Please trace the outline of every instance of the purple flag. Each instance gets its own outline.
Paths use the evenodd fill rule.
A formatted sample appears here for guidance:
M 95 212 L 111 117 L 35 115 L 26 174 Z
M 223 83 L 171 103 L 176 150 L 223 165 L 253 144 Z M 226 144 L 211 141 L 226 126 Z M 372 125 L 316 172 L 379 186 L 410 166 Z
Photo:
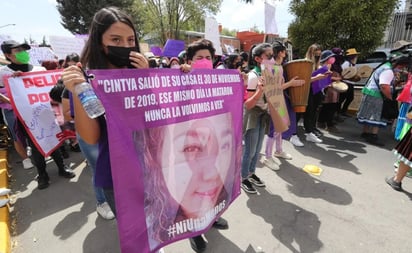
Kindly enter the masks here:
M 120 242 L 123 253 L 144 253 L 153 252 L 172 242 L 204 233 L 229 206 L 240 193 L 240 167 L 241 159 L 243 91 L 242 78 L 236 70 L 194 70 L 187 74 L 175 69 L 149 69 L 145 70 L 127 69 L 89 71 L 97 77 L 92 81 L 97 94 L 105 106 L 109 140 L 111 165 L 115 192 Z
M 152 53 L 156 56 L 162 56 L 162 48 L 161 48 L 157 46 L 152 46 L 150 49 Z
M 170 57 L 178 57 L 179 53 L 185 49 L 185 45 L 184 41 L 180 40 L 176 40 L 168 39 L 165 44 L 165 45 L 163 49 L 163 56 Z

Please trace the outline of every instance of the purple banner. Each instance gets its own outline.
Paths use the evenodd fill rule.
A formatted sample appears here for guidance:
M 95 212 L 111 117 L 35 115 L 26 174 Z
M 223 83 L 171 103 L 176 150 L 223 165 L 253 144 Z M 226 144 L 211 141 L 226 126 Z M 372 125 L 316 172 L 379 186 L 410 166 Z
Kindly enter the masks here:
M 179 53 L 185 49 L 185 42 L 181 40 L 176 40 L 168 39 L 165 44 L 163 51 L 163 56 L 170 57 L 178 57 Z
M 242 78 L 236 70 L 194 70 L 187 74 L 175 69 L 154 69 L 144 70 L 123 69 L 119 70 L 90 70 L 97 77 L 92 81 L 97 94 L 105 106 L 110 148 L 110 154 L 117 209 L 117 217 L 122 253 L 141 253 L 154 252 L 160 248 L 175 241 L 201 234 L 209 229 L 212 224 L 229 206 L 240 193 L 240 173 L 242 132 L 243 88 Z
M 312 90 L 313 94 L 316 94 L 326 87 L 332 83 L 331 79 L 331 75 L 330 75 L 325 78 L 315 81 L 312 82 L 311 85 Z M 327 72 L 329 70 L 327 66 L 322 66 L 322 67 L 316 70 L 312 73 L 312 77 L 313 77 L 319 74 L 323 74 Z
M 161 48 L 157 46 L 152 46 L 150 49 L 152 53 L 156 56 L 162 56 L 162 48 Z

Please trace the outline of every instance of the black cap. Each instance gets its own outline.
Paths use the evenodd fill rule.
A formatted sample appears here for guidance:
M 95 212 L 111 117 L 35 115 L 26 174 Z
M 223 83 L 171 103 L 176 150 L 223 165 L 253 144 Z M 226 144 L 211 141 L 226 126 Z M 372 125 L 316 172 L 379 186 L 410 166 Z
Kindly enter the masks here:
M 20 47 L 26 50 L 28 50 L 32 48 L 26 43 L 19 43 L 13 40 L 6 40 L 8 41 L 4 41 L 1 45 L 1 49 L 3 52 L 4 53 L 11 53 L 11 49 L 15 48 L 19 48 Z

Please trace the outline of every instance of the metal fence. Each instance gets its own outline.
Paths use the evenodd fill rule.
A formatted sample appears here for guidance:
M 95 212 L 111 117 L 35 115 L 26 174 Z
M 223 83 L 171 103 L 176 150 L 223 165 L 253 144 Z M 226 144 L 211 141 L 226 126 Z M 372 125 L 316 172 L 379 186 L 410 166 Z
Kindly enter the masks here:
M 386 36 L 384 47 L 388 48 L 392 48 L 393 44 L 397 41 L 402 40 L 408 41 L 412 41 L 412 12 L 401 12 L 399 13 L 395 13 L 394 17 L 393 18 L 389 24 L 387 31 L 387 38 Z

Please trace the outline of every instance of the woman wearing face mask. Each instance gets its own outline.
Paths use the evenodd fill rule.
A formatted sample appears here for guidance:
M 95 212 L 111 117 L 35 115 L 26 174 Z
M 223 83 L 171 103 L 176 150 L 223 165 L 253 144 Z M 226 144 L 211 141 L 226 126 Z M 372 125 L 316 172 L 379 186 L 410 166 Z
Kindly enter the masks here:
M 194 42 L 189 45 L 186 52 L 186 56 L 187 64 L 182 64 L 180 69 L 184 72 L 188 72 L 192 69 L 213 69 L 213 60 L 215 53 L 215 49 L 212 42 L 206 39 L 201 39 Z M 200 235 L 189 239 L 192 249 L 196 252 L 202 252 L 207 248 L 207 244 L 202 235 Z M 226 220 L 220 217 L 213 223 L 212 227 L 219 229 L 228 229 L 228 224 Z
M 314 93 L 313 85 L 312 84 L 309 92 L 308 101 L 306 109 L 304 113 L 304 124 L 306 139 L 309 142 L 320 143 L 323 141 L 319 137 L 323 135 L 316 127 L 317 110 L 321 103 L 322 99 L 322 93 L 320 92 Z M 305 59 L 313 61 L 313 71 L 317 71 L 320 67 L 321 49 L 320 45 L 316 44 L 312 44 L 307 50 Z M 328 77 L 331 72 L 326 72 L 324 73 L 315 75 L 311 77 L 311 82 L 317 81 Z
M 332 71 L 332 75 L 327 79 L 329 84 L 324 90 L 325 96 L 322 106 L 319 113 L 318 124 L 319 127 L 324 129 L 332 133 L 337 133 L 340 131 L 336 127 L 334 121 L 334 116 L 337 111 L 338 107 L 339 96 L 339 92 L 331 86 L 332 82 L 336 81 L 340 81 L 342 79 L 337 69 L 332 66 L 340 66 L 340 64 L 336 65 L 334 64 L 336 60 L 336 55 L 330 50 L 326 50 L 322 52 L 320 61 L 323 67 L 327 69 L 327 71 Z
M 95 14 L 89 30 L 89 38 L 82 53 L 81 60 L 82 65 L 90 69 L 107 69 L 130 68 L 149 68 L 147 59 L 140 53 L 138 41 L 134 26 L 130 17 L 125 13 L 114 7 L 108 7 L 100 10 Z M 62 78 L 65 86 L 73 95 L 74 118 L 77 132 L 87 144 L 99 144 L 99 152 L 96 164 L 95 182 L 95 186 L 104 188 L 106 199 L 115 215 L 116 212 L 113 189 L 113 184 L 110 165 L 109 148 L 106 121 L 104 115 L 94 119 L 89 117 L 83 108 L 78 97 L 74 89 L 76 85 L 86 82 L 82 69 L 75 65 L 67 68 L 63 71 Z
M 27 142 L 32 150 L 32 160 L 37 169 L 38 175 L 37 182 L 38 180 L 38 189 L 46 189 L 49 185 L 49 176 L 46 170 L 46 166 L 45 157 L 40 152 L 26 131 L 23 124 L 20 120 L 16 120 L 15 116 L 11 107 L 7 92 L 2 98 L 2 103 L 7 102 L 6 107 L 3 108 L 4 117 L 15 141 L 14 142 L 17 152 L 23 157 L 23 165 L 25 169 L 33 167 L 30 158 L 28 158 L 22 142 Z M 7 59 L 12 63 L 0 69 L 0 77 L 6 75 L 19 76 L 24 72 L 39 71 L 46 70 L 45 68 L 36 66 L 29 64 L 30 58 L 27 50 L 29 50 L 30 46 L 24 43 L 20 44 L 13 40 L 9 41 L 2 42 L 1 48 Z M 59 171 L 59 176 L 67 178 L 71 178 L 76 177 L 74 173 L 69 167 L 64 164 L 62 155 L 59 149 L 56 149 L 51 155 L 57 166 Z M 0 82 L 2 82 L 4 78 L 0 78 Z M 17 127 L 13 128 L 16 123 Z M 19 129 L 16 131 L 13 129 Z
M 241 187 L 246 193 L 256 194 L 257 192 L 253 185 L 261 187 L 265 186 L 264 182 L 255 174 L 257 161 L 258 160 L 264 136 L 269 126 L 270 117 L 267 111 L 269 106 L 263 93 L 263 80 L 261 76 L 261 65 L 263 61 L 273 61 L 273 53 L 272 46 L 266 42 L 252 47 L 249 57 L 249 66 L 250 71 L 248 75 L 247 93 L 245 103 L 243 122 L 243 128 L 244 146 L 241 169 L 242 179 Z
M 264 164 L 271 169 L 276 171 L 280 169 L 273 157 L 274 156 L 279 158 L 288 159 L 292 159 L 291 155 L 283 151 L 283 145 L 282 132 L 276 132 L 272 121 L 270 121 L 269 131 L 267 136 L 266 143 L 265 152 L 266 158 L 265 156 Z M 295 87 L 304 85 L 304 80 L 297 80 L 298 77 L 295 77 L 285 82 L 284 74 L 283 69 L 283 63 L 286 56 L 286 46 L 282 43 L 275 41 L 272 47 L 274 54 L 273 74 L 276 78 L 275 79 L 280 83 L 276 84 L 282 88 L 282 90 L 286 90 L 290 87 Z M 291 123 L 295 124 L 296 119 L 293 114 L 289 113 L 289 119 Z M 291 108 L 289 100 L 286 94 L 284 92 L 285 99 L 285 103 L 290 105 L 287 106 Z M 273 147 L 275 144 L 275 152 L 273 152 Z M 292 132 L 296 132 L 296 129 L 292 129 Z
M 3 76 L 8 75 L 17 75 L 22 72 L 37 71 L 42 71 L 47 70 L 43 67 L 30 65 L 29 62 L 30 57 L 27 51 L 31 48 L 28 44 L 24 43 L 19 43 L 15 41 L 11 40 L 9 41 L 4 41 L 1 46 L 2 51 L 7 60 L 11 62 L 11 63 L 5 66 L 0 67 L 0 107 L 2 110 L 3 117 L 6 124 L 8 128 L 12 138 L 14 142 L 14 146 L 17 152 L 22 159 L 24 169 L 30 169 L 34 167 L 31 160 L 27 155 L 24 146 L 21 142 L 17 137 L 14 129 L 14 125 L 16 121 L 16 118 L 11 106 L 9 96 L 3 82 Z
M 180 69 L 180 63 L 178 58 L 176 57 L 172 57 L 170 60 L 169 65 L 168 67 L 172 69 Z

